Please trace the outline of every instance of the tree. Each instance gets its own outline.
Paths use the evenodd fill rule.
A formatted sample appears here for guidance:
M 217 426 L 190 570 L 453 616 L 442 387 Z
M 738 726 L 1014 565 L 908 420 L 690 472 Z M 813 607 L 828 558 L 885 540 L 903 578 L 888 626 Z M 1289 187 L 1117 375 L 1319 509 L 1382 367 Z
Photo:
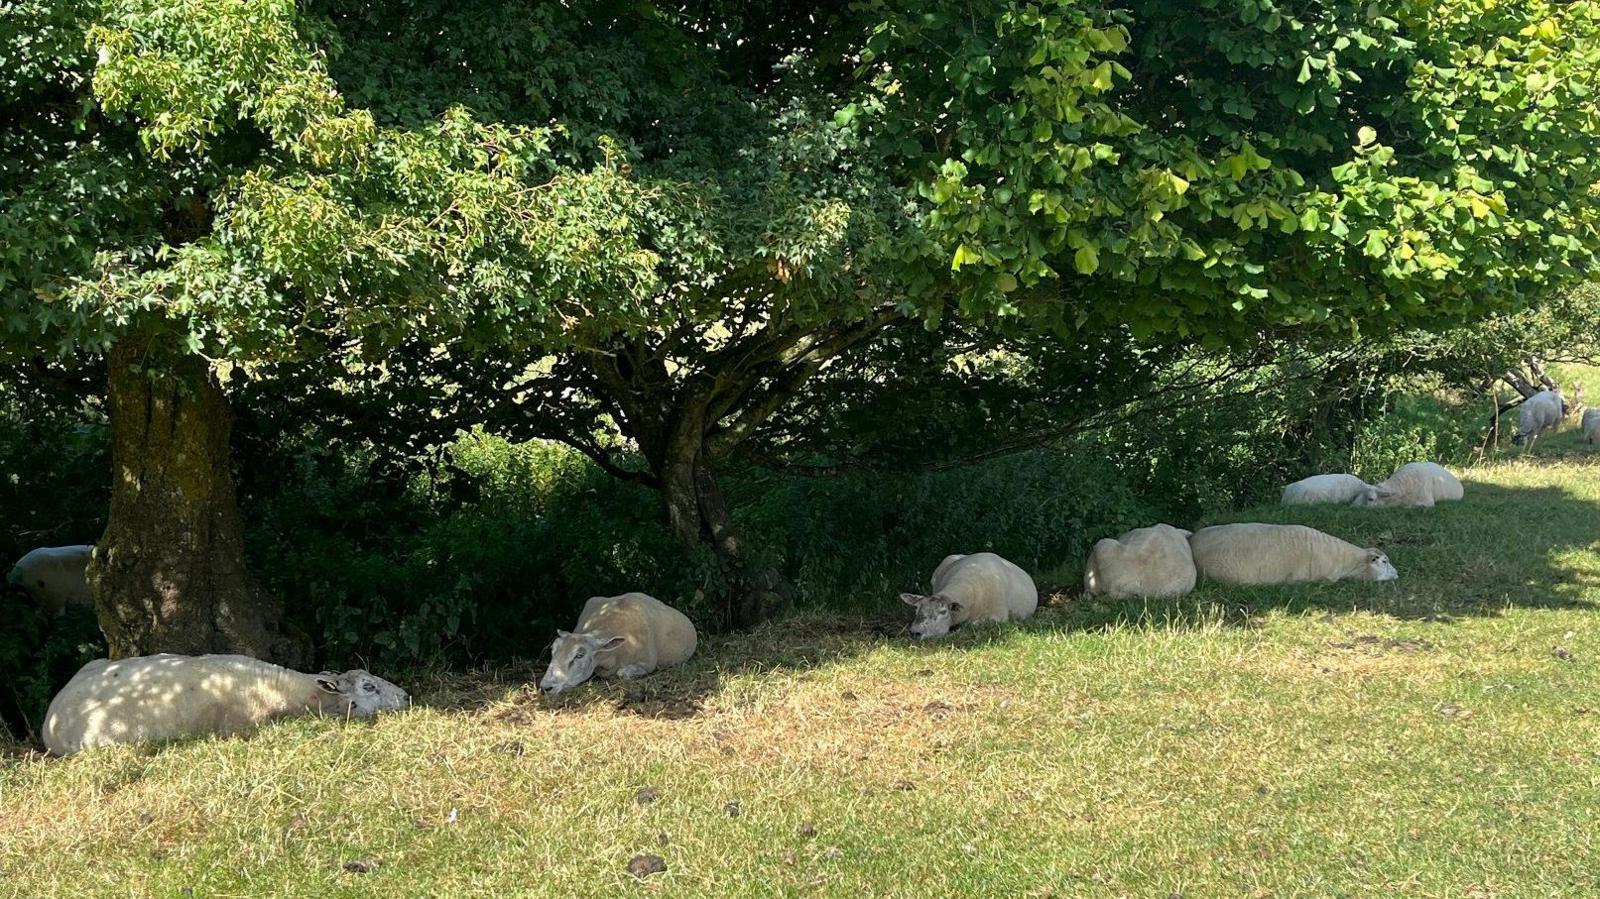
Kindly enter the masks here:
M 580 321 L 550 340 L 420 360 L 418 376 L 512 434 L 567 440 L 614 474 L 660 488 L 673 529 L 687 542 L 710 542 L 737 570 L 742 549 L 716 486 L 715 471 L 752 438 L 791 447 L 795 412 L 845 403 L 835 389 L 857 371 L 855 428 L 907 429 L 877 402 L 903 385 L 950 379 L 954 345 L 1011 352 L 1058 377 L 1033 384 L 1033 411 L 1095 413 L 1116 393 L 1060 390 L 1086 368 L 1140 373 L 1188 345 L 1222 348 L 1307 340 L 1331 343 L 1427 324 L 1441 327 L 1517 306 L 1582 275 L 1594 262 L 1596 15 L 1591 5 L 1538 3 L 1212 3 L 884 3 L 737 17 L 723 4 L 609 8 L 577 20 L 535 12 L 530 27 L 481 35 L 470 22 L 517 20 L 502 3 L 480 1 L 425 15 L 333 14 L 343 53 L 333 70 L 343 84 L 369 84 L 398 39 L 409 61 L 404 96 L 429 96 L 432 106 L 372 107 L 382 121 L 425 120 L 451 101 L 526 122 L 559 120 L 572 136 L 602 132 L 620 140 L 610 172 L 639 191 L 637 236 L 654 256 L 652 279 L 625 297 L 563 297 Z M 743 623 L 764 617 L 781 586 L 774 573 L 755 571 L 729 619 Z M 474 73 L 470 94 L 452 91 L 429 64 L 447 59 Z M 1016 414 L 968 421 L 960 439 L 1024 421 Z M 1013 410 L 1030 408 L 1012 381 Z M 901 332 L 934 328 L 931 342 Z M 557 154 L 583 159 L 582 142 Z
M 748 624 L 780 607 L 786 589 L 777 573 L 751 564 L 717 485 L 716 471 L 757 434 L 782 443 L 778 417 L 845 363 L 893 359 L 868 381 L 916 380 L 959 354 L 905 355 L 909 328 L 1039 358 L 1042 371 L 1071 372 L 1115 346 L 1118 371 L 1141 371 L 1133 355 L 1352 335 L 1468 320 L 1543 296 L 1593 267 L 1600 14 L 1591 3 L 1467 0 L 1437 3 L 1106 2 L 644 3 L 309 3 L 190 4 L 126 0 L 86 9 L 61 35 L 97 21 L 88 42 L 36 52 L 73 72 L 52 111 L 7 99 L 30 117 L 8 193 L 5 227 L 50 250 L 36 262 L 8 262 L 7 316 L 35 332 L 170 348 L 180 361 L 162 370 L 208 389 L 199 369 L 251 378 L 330 353 L 329 402 L 400 393 L 427 401 L 399 407 L 386 430 L 430 429 L 478 417 L 574 444 L 611 473 L 659 488 L 670 527 L 684 542 L 712 546 L 738 582 L 728 618 Z M 73 174 L 96 186 L 92 214 L 62 229 Z

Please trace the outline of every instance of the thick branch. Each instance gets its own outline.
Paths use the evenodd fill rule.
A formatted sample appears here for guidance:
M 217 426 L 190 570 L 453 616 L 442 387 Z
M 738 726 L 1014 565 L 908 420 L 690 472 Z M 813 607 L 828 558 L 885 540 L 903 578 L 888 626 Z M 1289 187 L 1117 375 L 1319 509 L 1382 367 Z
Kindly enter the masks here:
M 831 336 L 816 336 L 777 362 L 779 367 L 766 391 L 756 396 L 751 396 L 752 383 L 747 383 L 744 389 L 715 410 L 718 420 L 743 404 L 744 408 L 731 423 L 715 428 L 707 439 L 707 453 L 714 460 L 724 458 L 756 429 L 786 404 L 805 382 L 817 374 L 826 363 L 854 345 L 875 335 L 900 316 L 890 307 Z

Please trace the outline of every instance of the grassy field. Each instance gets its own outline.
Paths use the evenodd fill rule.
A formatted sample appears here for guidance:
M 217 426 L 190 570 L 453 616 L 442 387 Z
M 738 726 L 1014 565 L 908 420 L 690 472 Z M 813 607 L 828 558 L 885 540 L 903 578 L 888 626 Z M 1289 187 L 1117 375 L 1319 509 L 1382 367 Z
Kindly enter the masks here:
M 420 706 L 367 726 L 296 720 L 250 738 L 102 751 L 63 761 L 17 751 L 0 758 L 0 893 L 21 896 L 596 896 L 827 895 L 848 896 L 1568 896 L 1600 892 L 1600 630 L 1600 457 L 1566 434 L 1541 442 L 1539 456 L 1467 471 L 1467 500 L 1432 510 L 1256 509 L 1233 518 L 1305 523 L 1390 551 L 1401 581 L 1237 590 L 1205 585 L 1181 602 L 1097 603 L 1066 594 L 1024 627 L 978 628 L 931 645 L 907 641 L 901 620 L 787 622 L 753 634 L 710 642 L 691 664 L 639 683 L 598 685 L 548 702 L 525 687 L 532 670 L 415 684 Z M 638 854 L 658 855 L 666 870 L 638 879 L 627 869 Z

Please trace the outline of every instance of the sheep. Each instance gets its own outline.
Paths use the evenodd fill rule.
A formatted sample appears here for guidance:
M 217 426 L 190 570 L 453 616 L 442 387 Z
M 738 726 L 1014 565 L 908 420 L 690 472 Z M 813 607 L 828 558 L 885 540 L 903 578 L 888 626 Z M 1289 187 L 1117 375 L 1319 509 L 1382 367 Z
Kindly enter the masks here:
M 1285 486 L 1282 491 L 1281 506 L 1329 503 L 1348 504 L 1370 488 L 1368 483 L 1351 474 L 1322 474 L 1308 477 Z
M 1204 578 L 1227 583 L 1253 585 L 1354 579 L 1376 581 L 1396 580 L 1399 575 L 1385 553 L 1375 548 L 1362 548 L 1330 535 L 1305 526 L 1244 523 L 1206 527 L 1195 533 L 1189 540 L 1197 571 Z
M 552 648 L 552 661 L 540 682 L 540 689 L 552 695 L 588 681 L 596 672 L 606 677 L 614 673 L 625 679 L 637 679 L 662 668 L 683 663 L 694 654 L 698 638 L 693 624 L 685 614 L 644 593 L 633 592 L 611 597 L 592 596 L 583 607 L 574 633 L 558 629 Z
M 1364 507 L 1411 507 L 1430 508 L 1438 502 L 1460 500 L 1463 496 L 1463 488 L 1459 480 L 1446 469 L 1432 462 L 1414 462 L 1402 466 L 1385 481 L 1370 486 L 1353 501 L 1353 505 Z
M 1196 579 L 1196 570 L 1187 539 L 1192 532 L 1163 524 L 1132 530 L 1115 539 L 1106 538 L 1097 542 L 1090 555 L 1085 575 L 1084 590 L 1087 595 L 1105 595 L 1113 598 L 1182 596 L 1193 589 Z
M 1558 427 L 1564 416 L 1565 408 L 1564 401 L 1558 389 L 1547 389 L 1530 396 L 1521 404 L 1517 431 L 1513 439 L 1513 445 L 1525 445 L 1530 451 L 1540 432 Z
M 970 621 L 1002 621 L 1031 617 L 1037 608 L 1038 592 L 1033 579 L 1018 566 L 993 553 L 985 552 L 969 555 L 948 555 L 935 570 L 931 580 L 932 594 L 901 593 L 899 599 L 916 609 L 910 632 L 921 640 L 941 636 Z
M 52 700 L 43 723 L 42 736 L 46 748 L 55 755 L 68 756 L 92 747 L 240 733 L 275 719 L 312 714 L 365 719 L 379 712 L 404 708 L 411 701 L 404 690 L 363 670 L 311 675 L 241 655 L 198 655 L 159 654 L 118 660 L 98 659 L 85 664 Z
M 1600 408 L 1592 408 L 1584 411 L 1581 421 L 1581 428 L 1585 442 L 1592 444 L 1600 443 Z
M 68 606 L 93 608 L 94 602 L 85 573 L 93 548 L 92 544 L 38 548 L 24 554 L 7 574 L 7 582 L 27 592 L 32 600 L 52 616 L 61 616 Z

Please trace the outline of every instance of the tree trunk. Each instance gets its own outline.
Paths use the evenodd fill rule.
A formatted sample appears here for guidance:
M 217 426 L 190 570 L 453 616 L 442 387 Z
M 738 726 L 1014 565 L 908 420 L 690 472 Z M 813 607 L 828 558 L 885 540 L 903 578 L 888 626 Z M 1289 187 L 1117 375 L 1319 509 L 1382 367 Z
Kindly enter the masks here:
M 788 607 L 794 589 L 775 568 L 749 559 L 714 475 L 704 459 L 703 430 L 694 423 L 677 428 L 660 463 L 656 466 L 661 492 L 671 529 L 685 547 L 709 546 L 718 558 L 730 582 L 723 612 L 724 626 L 729 629 L 744 629 L 771 619 Z
M 230 464 L 231 413 L 225 397 L 200 358 L 184 358 L 171 370 L 152 375 L 140 368 L 141 348 L 124 339 L 108 353 L 108 400 L 112 437 L 113 486 L 106 530 L 96 548 L 88 573 L 100 621 L 114 658 L 162 652 L 193 654 L 220 652 L 238 653 L 297 667 L 309 663 L 309 641 L 285 630 L 281 604 L 261 591 L 246 569 L 240 520 Z

